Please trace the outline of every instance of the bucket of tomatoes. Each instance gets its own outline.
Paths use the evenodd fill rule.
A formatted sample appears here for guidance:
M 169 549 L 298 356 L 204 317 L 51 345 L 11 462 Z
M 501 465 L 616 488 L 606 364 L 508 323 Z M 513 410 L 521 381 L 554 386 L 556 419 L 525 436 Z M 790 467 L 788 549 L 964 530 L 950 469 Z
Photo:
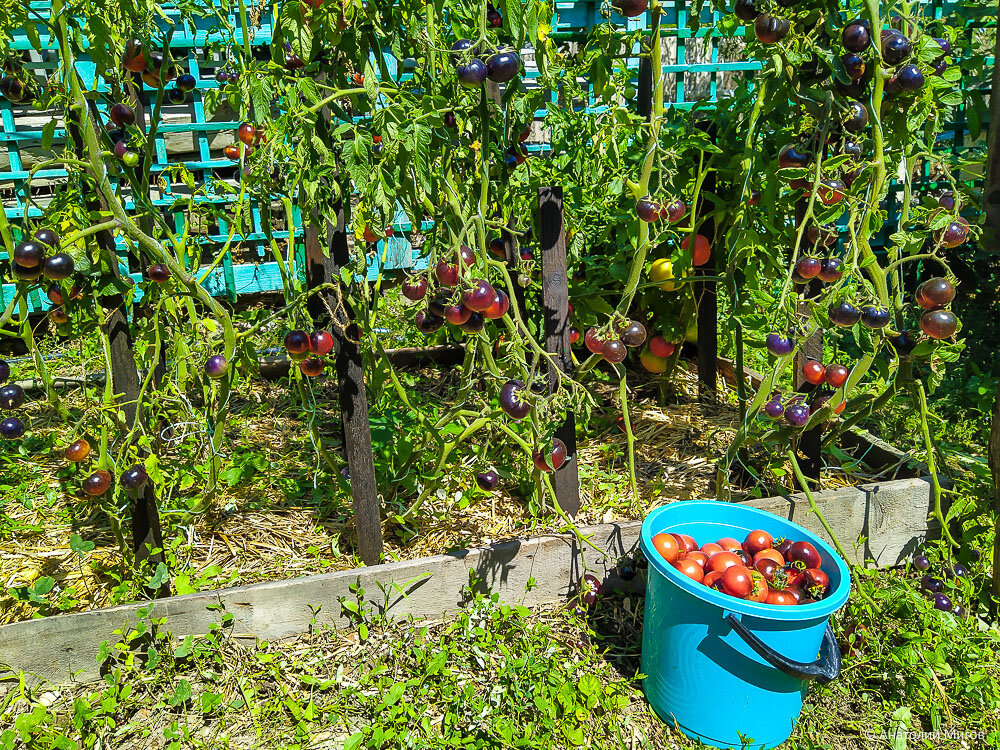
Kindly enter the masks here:
M 851 582 L 846 564 L 823 539 L 786 519 L 745 505 L 707 501 L 680 501 L 655 509 L 644 521 L 639 542 L 649 563 L 642 654 L 645 694 L 658 715 L 692 737 L 715 747 L 770 748 L 783 743 L 794 729 L 810 680 L 829 681 L 839 676 L 840 655 L 828 618 L 847 601 Z

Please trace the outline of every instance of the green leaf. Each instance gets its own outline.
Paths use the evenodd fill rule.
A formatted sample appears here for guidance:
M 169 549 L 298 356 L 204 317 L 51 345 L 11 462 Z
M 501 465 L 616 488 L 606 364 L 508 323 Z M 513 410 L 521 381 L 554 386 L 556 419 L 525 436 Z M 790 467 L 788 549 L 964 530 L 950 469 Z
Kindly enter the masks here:
M 427 666 L 426 671 L 426 675 L 434 675 L 441 671 L 447 662 L 448 656 L 448 652 L 445 650 L 440 650 L 434 657 Z
M 192 653 L 193 647 L 193 635 L 186 635 L 180 646 L 177 647 L 174 651 L 174 657 L 180 659 L 188 657 Z
M 166 566 L 163 562 L 159 562 L 152 577 L 146 582 L 146 587 L 150 589 L 159 589 L 167 579 L 168 574 Z
M 51 592 L 55 583 L 54 579 L 48 576 L 43 576 L 36 580 L 32 587 L 32 590 L 36 595 L 43 596 Z
M 169 700 L 172 706 L 179 706 L 190 700 L 192 696 L 192 690 L 191 683 L 185 679 L 181 679 L 178 684 L 176 690 Z
M 92 551 L 95 547 L 95 543 L 88 540 L 85 542 L 79 534 L 73 533 L 70 538 L 70 550 L 82 557 L 87 552 Z
M 54 119 L 50 120 L 44 125 L 42 134 L 41 145 L 42 150 L 49 151 L 52 149 L 52 145 L 57 124 L 57 120 Z
M 343 746 L 344 750 L 357 750 L 363 742 L 364 738 L 363 732 L 356 732 L 348 738 Z
M 366 63 L 364 71 L 364 87 L 366 94 L 373 104 L 378 100 L 378 75 L 370 59 Z

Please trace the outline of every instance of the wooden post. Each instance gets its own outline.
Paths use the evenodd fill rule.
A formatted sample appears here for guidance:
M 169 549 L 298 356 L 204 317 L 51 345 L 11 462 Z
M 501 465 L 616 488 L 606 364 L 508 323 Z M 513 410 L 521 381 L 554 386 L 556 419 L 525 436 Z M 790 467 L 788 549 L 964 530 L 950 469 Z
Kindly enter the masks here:
M 1000 12 L 998 12 L 998 23 L 994 47 L 995 63 L 993 69 L 988 136 L 987 168 L 984 183 L 983 196 L 987 227 L 991 228 L 993 233 L 992 250 L 993 254 L 1000 254 L 1000 66 L 996 62 L 1000 57 Z
M 798 451 L 804 458 L 799 463 L 805 477 L 812 483 L 818 483 L 822 466 L 821 455 L 822 426 L 801 433 L 798 444 Z M 793 386 L 797 392 L 807 394 L 816 389 L 815 385 L 809 383 L 803 378 L 802 369 L 805 363 L 811 359 L 823 362 L 823 337 L 821 329 L 817 329 L 809 338 L 804 341 L 794 357 Z M 797 317 L 801 320 L 808 320 L 810 314 L 807 300 L 819 297 L 822 292 L 822 283 L 814 278 L 798 295 L 797 306 Z M 806 202 L 803 198 L 796 203 L 796 230 L 805 217 Z M 803 232 L 803 248 L 810 246 Z
M 309 311 L 315 321 L 332 321 L 331 332 L 335 341 L 336 366 L 344 443 L 349 471 L 359 555 L 366 565 L 379 564 L 383 548 L 380 512 L 375 476 L 363 366 L 357 325 L 353 321 L 353 312 L 344 298 L 340 303 L 334 293 L 311 295 L 308 304 Z M 307 286 L 311 288 L 339 280 L 341 267 L 347 266 L 350 260 L 344 207 L 339 203 L 334 207 L 336 225 L 317 218 L 305 228 Z M 318 228 L 314 222 L 323 222 Z
M 647 51 L 647 57 L 640 57 L 638 75 L 637 110 L 638 114 L 648 119 L 651 117 L 652 105 L 652 65 Z
M 565 373 L 572 374 L 572 358 L 570 340 L 570 321 L 568 309 L 568 281 L 562 187 L 553 186 L 538 188 L 543 303 L 546 350 L 554 355 L 559 368 Z M 575 516 L 580 510 L 579 480 L 574 415 L 571 410 L 554 434 L 567 445 L 567 461 L 552 477 L 558 505 L 570 516 Z M 558 388 L 558 375 L 550 367 L 549 376 L 550 393 Z

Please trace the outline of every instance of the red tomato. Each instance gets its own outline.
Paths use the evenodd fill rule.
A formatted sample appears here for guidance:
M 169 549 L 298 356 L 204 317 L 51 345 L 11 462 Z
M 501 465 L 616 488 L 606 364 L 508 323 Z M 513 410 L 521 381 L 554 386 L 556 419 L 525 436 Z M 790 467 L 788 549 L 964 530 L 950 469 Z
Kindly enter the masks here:
M 363 236 L 365 242 L 370 243 L 374 243 L 378 241 L 378 236 L 367 226 L 364 231 Z
M 673 533 L 672 535 L 678 543 L 679 548 L 683 551 L 688 552 L 693 551 L 698 549 L 698 546 L 693 537 L 685 534 L 679 534 Z
M 723 572 L 728 568 L 737 565 L 743 566 L 742 560 L 733 553 L 724 551 L 716 554 L 709 560 L 708 566 L 709 570 Z
M 804 569 L 793 567 L 795 566 L 785 566 L 784 571 L 785 579 L 788 586 L 799 586 L 803 580 L 805 572 Z
M 846 401 L 843 401 L 833 408 L 833 412 L 838 415 L 842 413 L 846 406 Z
M 803 377 L 807 382 L 818 386 L 824 382 L 826 375 L 825 367 L 819 362 L 815 360 L 809 360 L 802 366 L 802 373 Z
M 797 602 L 793 595 L 787 590 L 770 589 L 765 601 L 766 603 L 776 605 L 789 606 L 796 605 Z
M 752 584 L 750 571 L 745 567 L 741 565 L 733 565 L 724 571 L 722 577 L 722 587 L 724 592 L 732 596 L 743 599 L 749 595 L 752 589 Z
M 767 549 L 772 548 L 774 543 L 773 537 L 767 532 L 762 530 L 754 530 L 749 532 L 743 543 L 742 548 L 750 555 L 755 558 L 760 551 Z
M 825 377 L 826 383 L 833 388 L 838 388 L 847 381 L 849 374 L 848 368 L 841 364 L 832 364 L 826 368 Z
M 709 559 L 716 554 L 723 551 L 722 547 L 717 544 L 718 543 L 710 542 L 705 544 L 701 547 L 701 551 L 707 555 Z
M 751 587 L 750 593 L 747 597 L 748 600 L 760 603 L 765 603 L 770 592 L 770 589 L 763 575 L 757 570 L 750 571 Z
M 690 559 L 696 562 L 704 569 L 708 561 L 708 556 L 702 551 L 695 550 L 684 554 L 683 559 Z
M 758 560 L 767 559 L 773 560 L 779 567 L 783 567 L 786 562 L 782 555 L 776 550 L 772 548 L 767 548 L 756 553 L 753 558 L 753 563 L 756 567 Z
M 796 603 L 800 603 L 805 597 L 804 593 L 800 587 L 796 585 L 791 585 L 793 586 L 788 586 L 785 590 L 792 595 Z
M 793 542 L 788 539 L 783 539 L 776 542 L 775 548 L 787 561 L 788 557 L 788 552 L 791 547 Z
M 659 553 L 668 563 L 672 564 L 677 561 L 680 554 L 680 549 L 673 535 L 668 533 L 660 533 L 653 536 L 652 541 L 654 547 Z
M 699 234 L 695 236 L 694 247 L 692 254 L 692 259 L 693 265 L 698 266 L 704 265 L 709 259 L 711 255 L 711 250 L 709 240 L 704 236 Z M 683 237 L 681 244 L 681 249 L 688 250 L 690 235 Z
M 829 578 L 825 572 L 817 568 L 810 568 L 804 571 L 804 583 L 806 591 L 817 596 L 815 598 L 821 598 L 826 595 L 829 590 L 830 584 Z
M 701 583 L 704 578 L 704 572 L 702 567 L 695 560 L 687 558 L 682 558 L 673 565 L 683 574 L 695 581 Z
M 721 590 L 721 584 L 720 580 L 723 574 L 723 573 L 716 571 L 712 571 L 704 575 L 705 576 L 703 580 L 704 585 Z
M 732 552 L 743 549 L 741 543 L 735 539 L 727 537 L 717 540 L 717 544 L 724 550 Z

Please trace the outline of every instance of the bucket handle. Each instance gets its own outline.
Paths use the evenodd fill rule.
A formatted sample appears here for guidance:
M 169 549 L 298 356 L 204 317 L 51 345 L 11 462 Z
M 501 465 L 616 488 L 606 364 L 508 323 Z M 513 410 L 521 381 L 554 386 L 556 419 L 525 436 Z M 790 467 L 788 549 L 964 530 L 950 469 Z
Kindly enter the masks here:
M 786 674 L 804 681 L 816 680 L 820 683 L 827 683 L 837 678 L 841 670 L 841 655 L 831 626 L 828 621 L 820 649 L 819 657 L 815 662 L 809 663 L 795 661 L 780 654 L 766 644 L 743 624 L 734 614 L 730 613 L 724 617 L 736 633 L 759 655 L 770 664 Z

